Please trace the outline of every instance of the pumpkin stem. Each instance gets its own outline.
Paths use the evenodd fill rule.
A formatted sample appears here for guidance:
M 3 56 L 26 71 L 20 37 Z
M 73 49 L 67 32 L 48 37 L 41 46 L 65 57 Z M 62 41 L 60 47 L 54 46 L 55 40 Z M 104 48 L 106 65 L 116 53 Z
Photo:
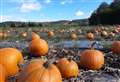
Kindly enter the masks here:
M 46 61 L 43 65 L 45 68 L 49 68 L 49 67 L 52 63 L 53 65 L 54 59 Z

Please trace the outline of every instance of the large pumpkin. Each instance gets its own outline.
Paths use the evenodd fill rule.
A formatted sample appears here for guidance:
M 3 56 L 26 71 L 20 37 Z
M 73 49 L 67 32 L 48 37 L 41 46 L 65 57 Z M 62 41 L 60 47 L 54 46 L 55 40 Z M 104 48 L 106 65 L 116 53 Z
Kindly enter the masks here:
M 12 76 L 16 74 L 19 70 L 18 64 L 23 63 L 23 57 L 20 51 L 16 49 L 12 48 L 4 48 L 0 49 L 0 64 L 1 64 L 5 67 L 7 75 L 8 76 Z
M 6 77 L 5 68 L 4 69 L 3 65 L 0 64 L 0 82 L 5 82 Z
M 94 40 L 94 34 L 90 32 L 88 34 L 87 32 L 86 38 L 89 40 Z
M 48 52 L 48 48 L 49 50 L 47 42 L 45 40 L 41 39 L 34 39 L 36 40 L 32 40 L 29 45 L 29 49 L 30 53 L 34 56 L 42 56 L 47 54 Z
M 113 53 L 120 55 L 120 41 L 116 41 L 112 43 L 112 45 L 111 49 Z
M 30 64 L 23 68 L 23 69 L 20 74 L 19 74 L 17 78 L 17 82 L 62 82 L 62 78 L 58 68 L 53 64 L 51 64 L 51 65 L 47 63 L 42 60 L 38 59 L 35 60 L 34 59 L 31 63 L 30 61 Z
M 78 67 L 77 63 L 72 60 L 68 60 L 65 58 L 63 58 L 59 60 L 57 64 L 58 67 L 63 77 L 67 78 L 75 76 L 77 76 L 79 71 L 78 68 Z
M 104 62 L 104 57 L 103 53 L 97 50 L 86 50 L 81 53 L 80 61 L 80 65 L 85 68 L 92 70 L 98 70 L 99 69 L 103 66 Z

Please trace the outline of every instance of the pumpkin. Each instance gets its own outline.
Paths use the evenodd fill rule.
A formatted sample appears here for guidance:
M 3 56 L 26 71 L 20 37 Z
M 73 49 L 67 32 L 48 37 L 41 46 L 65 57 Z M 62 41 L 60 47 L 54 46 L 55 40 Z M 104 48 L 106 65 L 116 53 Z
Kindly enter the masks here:
M 114 41 L 112 44 L 112 45 L 111 49 L 113 53 L 120 55 L 120 41 Z
M 48 37 L 53 37 L 54 36 L 54 32 L 52 31 L 48 31 Z
M 29 64 L 23 68 L 23 69 L 20 73 L 17 78 L 17 82 L 62 82 L 62 78 L 59 70 L 54 64 L 50 64 L 47 62 L 43 62 L 45 61 L 38 59 L 36 59 L 32 61 L 31 60 L 30 64 Z
M 0 64 L 1 64 L 5 67 L 7 76 L 12 76 L 16 74 L 19 70 L 19 69 L 18 65 L 23 63 L 23 57 L 20 51 L 14 48 L 3 48 L 1 49 L 0 50 Z
M 94 38 L 94 34 L 90 32 L 88 34 L 87 32 L 86 38 L 89 40 L 93 40 Z
M 23 32 L 25 33 L 22 33 L 22 37 L 27 37 L 27 32 Z
M 0 82 L 5 82 L 6 77 L 5 68 L 4 69 L 3 65 L 0 64 Z
M 102 31 L 101 34 L 101 36 L 106 37 L 108 36 L 108 33 L 106 31 Z
M 77 39 L 77 35 L 74 33 L 73 33 L 69 36 L 73 39 Z
M 32 32 L 32 40 L 39 39 L 41 37 L 39 35 L 34 32 Z
M 77 63 L 72 60 L 68 60 L 65 58 L 63 58 L 59 60 L 57 64 L 57 66 L 59 69 L 63 77 L 67 78 L 75 76 L 77 76 L 79 71 L 78 68 L 78 67 Z
M 115 35 L 115 33 L 111 32 L 109 33 L 109 37 L 114 37 Z
M 104 64 L 104 56 L 102 52 L 97 50 L 95 50 L 89 49 L 91 50 L 86 50 L 81 53 L 80 60 L 80 65 L 84 68 L 86 68 L 92 70 L 97 70 L 101 68 Z
M 113 33 L 119 33 L 119 32 L 116 28 L 115 30 L 114 28 Z
M 46 41 L 42 39 L 34 39 L 36 40 L 32 40 L 29 45 L 29 49 L 30 53 L 34 56 L 42 56 L 47 54 L 49 49 L 48 45 Z

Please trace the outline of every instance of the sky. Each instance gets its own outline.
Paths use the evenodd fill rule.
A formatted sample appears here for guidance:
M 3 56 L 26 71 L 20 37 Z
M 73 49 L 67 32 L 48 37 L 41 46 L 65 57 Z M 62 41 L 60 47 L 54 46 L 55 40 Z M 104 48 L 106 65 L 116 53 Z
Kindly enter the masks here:
M 9 21 L 33 21 L 37 22 L 54 21 L 63 20 L 67 20 L 82 19 L 90 17 L 91 13 L 103 2 L 106 2 L 110 4 L 113 1 L 111 0 L 0 0 L 0 22 Z

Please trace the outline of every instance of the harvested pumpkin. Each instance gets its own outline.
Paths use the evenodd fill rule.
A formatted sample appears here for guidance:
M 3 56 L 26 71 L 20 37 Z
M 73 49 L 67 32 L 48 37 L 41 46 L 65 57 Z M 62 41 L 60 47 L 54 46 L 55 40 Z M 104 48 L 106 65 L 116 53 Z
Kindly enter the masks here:
M 32 40 L 39 39 L 40 37 L 37 33 L 33 32 L 32 33 Z
M 69 36 L 73 39 L 77 39 L 77 35 L 74 33 L 73 33 Z
M 42 56 L 47 54 L 49 49 L 48 44 L 45 40 L 41 39 L 34 39 L 36 40 L 32 40 L 29 45 L 29 49 L 30 53 L 34 56 Z
M 88 34 L 87 32 L 86 38 L 89 40 L 94 40 L 94 34 L 90 32 Z
M 112 45 L 111 49 L 113 53 L 120 55 L 120 41 L 116 41 L 112 43 Z
M 59 60 L 57 64 L 57 66 L 59 69 L 63 77 L 68 78 L 75 76 L 75 78 L 78 74 L 78 72 L 79 72 L 77 63 L 72 60 L 68 60 L 65 58 L 63 58 Z
M 102 31 L 101 34 L 101 36 L 106 37 L 108 36 L 108 33 L 106 31 Z
M 23 32 L 25 33 L 22 33 L 22 37 L 27 37 L 27 32 Z
M 6 81 L 6 76 L 5 67 L 4 69 L 3 65 L 0 64 L 0 82 L 6 82 L 5 79 Z
M 23 63 L 23 57 L 20 51 L 14 48 L 4 48 L 0 49 L 0 64 L 1 64 L 5 67 L 7 76 L 12 76 L 16 74 L 19 70 L 19 69 L 18 65 L 22 63 Z
M 48 37 L 53 37 L 54 36 L 54 32 L 52 31 L 48 31 Z
M 47 62 L 42 61 L 44 60 L 37 59 L 35 61 L 34 59 L 31 63 L 30 61 L 30 64 L 23 68 L 23 69 L 20 74 L 19 74 L 17 78 L 17 82 L 62 82 L 62 78 L 59 70 L 54 64 L 51 64 Z
M 92 70 L 97 70 L 101 68 L 104 64 L 104 55 L 101 51 L 95 50 L 91 50 L 93 49 L 89 50 L 86 50 L 81 53 L 80 60 L 80 66 L 83 66 L 81 67 L 86 68 Z

